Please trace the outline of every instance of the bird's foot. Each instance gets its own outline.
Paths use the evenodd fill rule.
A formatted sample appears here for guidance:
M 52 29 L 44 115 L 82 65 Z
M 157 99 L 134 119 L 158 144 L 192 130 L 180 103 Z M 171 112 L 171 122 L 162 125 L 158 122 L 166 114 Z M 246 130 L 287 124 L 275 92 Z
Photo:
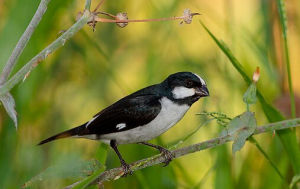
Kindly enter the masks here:
M 175 157 L 173 153 L 167 149 L 161 147 L 159 150 L 160 151 L 162 155 L 165 159 L 163 163 L 164 163 L 163 167 L 167 166 Z
M 123 173 L 122 177 L 125 177 L 129 175 L 132 175 L 133 173 L 130 167 L 130 165 L 129 165 L 124 161 L 122 161 L 121 164 L 124 174 Z
M 139 144 L 141 144 L 149 146 L 154 148 L 160 151 L 161 154 L 164 158 L 165 159 L 163 163 L 165 164 L 162 166 L 167 166 L 172 160 L 173 158 L 174 160 L 175 156 L 172 152 L 165 148 L 161 146 L 152 144 L 147 142 L 139 142 Z

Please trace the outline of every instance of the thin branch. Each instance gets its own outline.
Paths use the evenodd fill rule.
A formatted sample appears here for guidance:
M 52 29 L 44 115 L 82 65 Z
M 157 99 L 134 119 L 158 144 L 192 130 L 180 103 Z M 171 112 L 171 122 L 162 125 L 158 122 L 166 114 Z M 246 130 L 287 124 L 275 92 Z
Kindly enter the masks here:
M 47 7 L 48 3 L 52 0 L 41 0 L 41 1 L 33 17 L 30 22 L 25 31 L 22 35 L 12 53 L 2 71 L 2 73 L 0 77 L 0 85 L 4 83 L 6 81 L 12 70 L 16 64 L 19 57 L 23 51 L 32 35 L 37 26 L 38 25 L 47 9 Z
M 115 18 L 116 20 L 117 16 L 114 15 L 106 12 L 100 11 L 98 12 L 93 12 L 94 15 L 100 15 L 98 14 L 109 16 L 107 17 Z
M 96 12 L 98 10 L 105 0 L 101 0 L 97 5 L 93 12 Z
M 99 22 L 108 23 L 120 23 L 137 22 L 153 22 L 166 21 L 177 20 L 181 20 L 185 18 L 182 16 L 178 17 L 174 17 L 164 18 L 148 19 L 137 19 L 121 20 L 115 20 L 103 18 L 97 17 L 96 16 L 95 21 Z
M 93 27 L 95 26 L 95 22 L 97 18 L 101 20 L 101 18 L 98 18 L 93 12 L 91 13 L 88 9 L 90 8 L 91 0 L 86 0 L 85 8 L 86 8 L 81 18 L 70 28 L 57 39 L 53 42 L 47 47 L 34 57 L 27 63 L 13 76 L 6 82 L 0 85 L 0 95 L 3 95 L 10 91 L 14 86 L 22 80 L 26 79 L 29 74 L 30 74 L 31 70 L 35 67 L 51 53 L 60 47 L 64 45 L 66 41 L 70 38 L 77 32 L 87 23 L 93 23 Z M 190 24 L 194 15 L 201 15 L 198 13 L 191 13 L 190 9 L 185 9 L 182 17 L 177 17 L 166 18 L 156 19 L 133 20 L 123 20 L 117 19 L 115 20 L 105 19 L 101 21 L 106 22 L 125 23 L 130 22 L 142 22 L 155 21 L 172 20 L 181 19 L 184 23 Z M 98 4 L 100 6 L 103 1 Z M 120 25 L 119 25 L 121 27 L 125 27 Z
M 89 12 L 91 4 L 91 0 L 86 0 L 85 5 L 85 10 L 88 10 Z
M 181 20 L 185 20 L 189 18 L 187 17 L 192 17 L 196 15 L 201 15 L 198 13 L 192 13 L 182 16 L 177 16 L 165 18 L 161 18 L 147 19 L 131 19 L 125 20 L 113 19 L 109 19 L 97 17 L 95 17 L 93 21 L 105 23 L 121 23 L 138 22 L 157 22 L 164 21 Z M 101 12 L 97 12 L 100 14 L 104 14 L 109 16 L 112 17 L 116 18 L 116 16 L 109 14 Z
M 35 67 L 51 53 L 56 50 L 60 47 L 64 45 L 67 40 L 69 39 L 83 27 L 91 18 L 91 13 L 87 10 L 86 10 L 80 19 L 72 26 L 58 38 L 38 54 L 33 58 L 21 69 L 10 79 L 2 86 L 0 88 L 0 95 L 2 95 L 10 91 L 14 86 L 25 78 L 27 77 L 31 70 Z
M 192 145 L 175 150 L 171 151 L 176 158 L 192 153 L 211 148 L 221 145 L 234 140 L 234 137 L 230 135 L 225 136 L 216 138 Z M 287 120 L 279 122 L 269 124 L 262 126 L 256 128 L 254 135 L 263 133 L 276 130 L 280 130 L 299 126 L 300 122 L 300 118 L 296 118 L 298 119 Z M 157 155 L 152 157 L 141 160 L 135 162 L 130 164 L 131 171 L 136 171 L 144 168 L 153 166 L 164 162 L 164 157 L 160 155 Z M 106 171 L 100 174 L 91 184 L 102 183 L 105 181 L 114 180 L 118 179 L 124 174 L 123 170 L 120 166 L 119 168 L 114 168 Z M 81 181 L 79 181 L 65 188 L 66 189 L 70 189 L 77 185 Z

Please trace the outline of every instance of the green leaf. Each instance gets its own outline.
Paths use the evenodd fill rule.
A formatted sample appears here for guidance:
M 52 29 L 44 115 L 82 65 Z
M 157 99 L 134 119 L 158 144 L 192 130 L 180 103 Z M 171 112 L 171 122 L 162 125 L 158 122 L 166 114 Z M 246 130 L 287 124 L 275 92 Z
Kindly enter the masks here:
M 7 113 L 11 118 L 14 122 L 16 129 L 18 125 L 17 118 L 17 112 L 15 110 L 15 102 L 13 96 L 9 93 L 6 94 L 1 96 L 0 95 L 0 99 Z
M 295 186 L 296 186 L 296 184 L 300 182 L 300 175 L 298 175 L 300 174 L 296 175 L 293 177 L 289 187 L 291 189 Z
M 85 188 L 91 184 L 106 168 L 105 166 L 101 166 L 98 170 L 94 171 L 95 172 L 91 175 L 85 178 L 77 184 L 75 185 L 73 189 L 81 189 Z M 101 143 L 96 153 L 97 158 L 102 165 L 105 165 L 107 157 L 108 145 Z
M 224 42 L 221 41 L 217 39 L 205 25 L 201 22 L 201 23 L 204 28 L 216 43 L 218 46 L 228 58 L 237 71 L 240 73 L 244 80 L 249 86 L 252 82 L 251 78 L 246 74 L 246 72 L 239 61 L 237 60 L 231 51 Z M 280 112 L 271 105 L 267 103 L 262 95 L 258 89 L 257 92 L 257 96 L 259 100 L 262 105 L 264 112 L 269 120 L 269 121 L 273 122 L 283 120 L 284 118 Z M 272 120 L 276 117 L 276 118 L 280 120 Z
M 280 22 L 282 29 L 283 37 L 286 38 L 287 38 L 287 20 L 286 16 L 285 5 L 283 1 L 284 0 L 277 0 L 278 10 L 279 14 Z
M 297 140 L 295 133 L 290 129 L 284 129 L 286 130 L 277 131 L 277 133 L 287 153 L 293 167 L 294 171 L 298 174 L 300 173 L 300 152 Z M 248 77 L 244 69 L 238 60 L 236 59 L 231 51 L 224 42 L 222 42 L 216 38 L 206 26 L 201 22 L 201 24 L 218 46 L 228 58 L 232 64 L 241 75 L 247 84 L 250 85 L 252 81 L 251 81 L 250 77 Z M 281 113 L 265 100 L 261 93 L 259 89 L 257 89 L 257 97 L 261 104 L 264 112 L 269 121 L 270 122 L 274 122 L 281 121 L 285 119 L 283 115 Z
M 103 165 L 107 164 L 106 163 L 108 148 L 109 148 L 108 145 L 104 144 L 105 143 L 100 143 L 99 147 L 96 153 L 97 160 Z
M 214 186 L 213 188 L 218 189 L 230 189 L 235 188 L 235 181 L 233 175 L 232 177 L 233 169 L 233 163 L 231 160 L 230 154 L 229 153 L 225 145 L 218 147 L 218 149 L 216 151 L 217 158 L 216 158 L 214 167 L 215 165 L 215 167 L 213 171 L 215 173 Z M 204 186 L 201 188 L 205 188 Z
M 287 25 L 287 20 L 286 16 L 285 5 L 283 0 L 277 0 L 277 3 L 281 27 L 282 27 L 282 34 L 284 42 L 284 46 L 285 58 L 286 68 L 287 72 L 289 89 L 290 97 L 291 109 L 291 113 L 293 118 L 296 118 L 296 107 L 294 93 L 292 82 L 291 70 L 290 65 L 289 51 L 288 44 Z
M 250 137 L 254 132 L 256 128 L 256 120 L 254 116 L 254 113 L 248 111 L 236 117 L 230 122 L 228 126 L 221 134 L 223 136 L 227 135 L 231 135 L 232 136 L 234 141 L 232 146 L 232 150 L 233 154 L 237 151 L 239 151 L 244 145 L 248 137 Z
M 74 189 L 81 189 L 85 188 L 92 182 L 105 170 L 105 166 L 102 166 L 101 168 L 96 171 L 91 175 L 87 177 L 73 188 Z
M 251 84 L 245 93 L 243 97 L 243 101 L 248 105 L 255 104 L 257 100 L 256 93 L 256 85 L 254 82 L 252 83 Z

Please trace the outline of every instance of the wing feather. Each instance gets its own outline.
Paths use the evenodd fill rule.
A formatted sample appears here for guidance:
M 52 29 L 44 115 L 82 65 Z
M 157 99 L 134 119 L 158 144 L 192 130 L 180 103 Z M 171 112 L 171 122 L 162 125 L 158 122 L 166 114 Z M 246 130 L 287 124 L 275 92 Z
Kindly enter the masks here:
M 129 96 L 120 100 L 112 105 L 101 111 L 95 115 L 92 121 L 88 122 L 87 127 L 89 134 L 96 134 L 98 135 L 119 132 L 132 129 L 139 126 L 145 125 L 151 121 L 157 116 L 161 109 L 161 105 L 159 101 L 160 97 L 156 95 L 150 94 L 145 94 L 138 96 Z M 121 128 L 116 126 L 122 123 L 127 125 Z

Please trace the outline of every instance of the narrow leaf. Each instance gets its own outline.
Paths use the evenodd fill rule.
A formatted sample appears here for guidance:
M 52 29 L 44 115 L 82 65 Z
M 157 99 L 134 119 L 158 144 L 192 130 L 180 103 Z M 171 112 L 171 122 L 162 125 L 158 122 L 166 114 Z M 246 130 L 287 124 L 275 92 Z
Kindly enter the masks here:
M 15 102 L 13 96 L 9 93 L 6 94 L 1 96 L 0 95 L 0 99 L 6 111 L 11 118 L 14 122 L 16 128 L 16 130 L 18 125 L 17 118 L 17 112 L 15 110 Z
M 257 67 L 256 71 L 254 73 L 252 78 L 252 82 L 243 96 L 243 101 L 246 103 L 247 107 L 247 111 L 249 111 L 250 105 L 255 104 L 257 100 L 257 89 L 256 84 L 260 76 L 259 69 L 259 67 Z
M 100 144 L 97 151 L 96 150 L 96 155 L 95 155 L 98 161 L 103 165 L 107 164 L 106 163 L 107 155 L 109 146 L 103 143 L 100 143 Z
M 298 175 L 300 172 L 300 151 L 295 132 L 294 132 L 290 129 L 284 129 L 286 130 L 277 131 L 279 137 L 288 155 L 294 170 Z M 251 83 L 251 79 L 247 75 L 239 61 L 236 59 L 231 51 L 224 42 L 219 41 L 205 25 L 201 22 L 201 24 L 218 46 L 228 58 L 232 64 L 241 75 L 247 84 L 250 85 Z M 265 100 L 260 91 L 261 90 L 257 90 L 257 96 L 262 106 L 262 108 L 266 116 L 270 122 L 274 122 L 281 121 L 285 119 L 283 115 L 275 108 Z
M 285 58 L 286 68 L 288 76 L 288 81 L 290 97 L 291 109 L 291 113 L 293 118 L 297 117 L 296 116 L 296 107 L 294 93 L 292 82 L 291 70 L 290 65 L 289 51 L 288 44 L 287 25 L 287 20 L 286 16 L 285 5 L 283 0 L 277 0 L 277 3 L 281 27 L 282 27 L 282 34 L 284 42 L 284 46 Z
M 296 175 L 293 177 L 289 187 L 291 189 L 295 186 L 296 186 L 297 182 L 299 184 L 297 188 L 299 188 L 300 186 L 300 175 L 298 175 L 300 174 Z
M 106 168 L 105 166 L 101 166 L 101 167 L 94 171 L 93 174 L 83 179 L 83 180 L 66 187 L 66 188 L 81 189 L 85 188 L 91 184 Z M 107 157 L 108 145 L 101 143 L 96 153 L 96 156 L 99 162 L 103 165 L 105 165 Z
M 91 175 L 87 177 L 82 181 L 76 185 L 73 189 L 83 189 L 85 188 L 91 183 L 98 178 L 99 175 L 105 170 L 105 166 L 102 166 L 101 168 L 97 170 Z
M 249 87 L 245 93 L 243 97 L 243 101 L 248 105 L 255 104 L 257 100 L 256 93 L 256 84 L 254 83 L 252 83 Z
M 218 40 L 206 26 L 201 22 L 201 23 L 204 28 L 215 42 L 218 46 L 228 58 L 237 71 L 240 73 L 244 80 L 249 86 L 252 82 L 251 78 L 246 74 L 246 72 L 241 64 L 235 57 L 231 51 L 226 44 L 222 41 Z M 270 122 L 271 121 L 273 122 L 275 121 L 279 121 L 284 119 L 284 118 L 280 112 L 271 105 L 267 103 L 262 95 L 258 89 L 257 92 L 257 96 L 263 107 L 264 112 L 268 118 Z M 272 119 L 274 117 L 276 117 L 281 120 L 271 120 L 269 119 Z

